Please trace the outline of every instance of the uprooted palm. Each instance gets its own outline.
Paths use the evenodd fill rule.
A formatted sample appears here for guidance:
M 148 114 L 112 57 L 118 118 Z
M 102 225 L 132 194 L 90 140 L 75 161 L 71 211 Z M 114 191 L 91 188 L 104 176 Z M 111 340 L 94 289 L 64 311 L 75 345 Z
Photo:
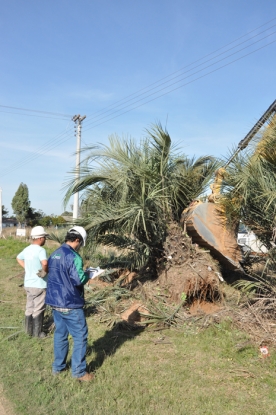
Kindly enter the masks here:
M 172 145 L 171 139 L 167 131 L 163 130 L 161 125 L 154 125 L 151 130 L 147 131 L 148 136 L 137 144 L 132 140 L 113 136 L 109 138 L 109 146 L 94 147 L 86 150 L 87 156 L 81 165 L 80 179 L 71 182 L 65 199 L 65 203 L 72 194 L 78 191 L 84 191 L 82 205 L 82 218 L 79 222 L 85 226 L 88 232 L 88 240 L 91 247 L 99 244 L 112 246 L 121 249 L 114 265 L 136 269 L 146 265 L 155 269 L 157 259 L 162 255 L 163 247 L 167 230 L 167 223 L 171 220 L 178 220 L 182 211 L 191 201 L 202 193 L 207 185 L 216 167 L 216 163 L 212 157 L 202 157 L 198 159 L 188 159 L 185 155 L 177 154 Z

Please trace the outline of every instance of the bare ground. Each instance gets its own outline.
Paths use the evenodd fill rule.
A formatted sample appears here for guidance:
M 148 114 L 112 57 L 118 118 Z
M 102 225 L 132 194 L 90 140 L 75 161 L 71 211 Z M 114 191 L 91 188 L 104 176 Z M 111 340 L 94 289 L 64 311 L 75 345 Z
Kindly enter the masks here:
M 14 415 L 14 411 L 13 411 L 10 403 L 5 397 L 3 392 L 3 388 L 0 384 L 0 415 Z

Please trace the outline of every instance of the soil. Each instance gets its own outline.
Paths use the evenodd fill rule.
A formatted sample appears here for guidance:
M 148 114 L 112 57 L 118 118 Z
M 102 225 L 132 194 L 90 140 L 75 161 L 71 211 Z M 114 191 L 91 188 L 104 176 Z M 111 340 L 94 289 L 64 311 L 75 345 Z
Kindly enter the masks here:
M 13 412 L 10 404 L 6 398 L 4 397 L 3 392 L 3 388 L 0 384 L 0 415 L 14 415 L 14 412 Z
M 191 238 L 184 234 L 179 225 L 172 223 L 169 228 L 168 236 L 165 243 L 165 255 L 163 263 L 160 264 L 159 271 L 159 277 L 155 283 L 157 285 L 168 294 L 168 299 L 174 302 L 179 302 L 186 296 L 188 303 L 192 304 L 195 301 L 207 301 L 212 302 L 221 300 L 223 296 L 222 291 L 220 286 L 222 277 L 219 265 L 212 257 L 210 253 L 192 243 Z
M 132 324 L 144 321 L 140 313 L 147 314 L 147 310 L 143 305 L 143 300 L 160 301 L 169 304 L 179 304 L 186 300 L 187 311 L 190 315 L 201 314 L 214 314 L 223 308 L 223 293 L 221 283 L 222 278 L 219 265 L 212 257 L 209 253 L 192 243 L 191 239 L 188 235 L 184 234 L 181 228 L 178 224 L 172 223 L 169 228 L 168 235 L 164 247 L 164 256 L 159 263 L 158 272 L 158 278 L 154 280 L 148 280 L 142 284 L 136 282 L 145 275 L 123 271 L 119 273 L 122 285 L 137 283 L 131 288 L 141 290 L 142 296 L 140 301 L 134 301 L 130 306 L 129 304 L 121 315 L 122 320 Z
M 217 312 L 223 309 L 223 305 L 219 303 L 215 303 L 203 301 L 202 302 L 198 301 L 194 301 L 194 302 L 189 308 L 189 312 L 191 315 L 206 314 L 212 314 Z

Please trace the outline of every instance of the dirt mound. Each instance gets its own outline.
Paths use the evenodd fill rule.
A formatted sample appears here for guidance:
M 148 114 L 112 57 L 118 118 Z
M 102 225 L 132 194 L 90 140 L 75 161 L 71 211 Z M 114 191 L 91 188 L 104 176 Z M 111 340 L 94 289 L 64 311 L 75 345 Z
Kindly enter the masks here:
M 206 314 L 212 314 L 222 310 L 222 306 L 220 304 L 203 301 L 194 301 L 194 302 L 189 308 L 189 312 L 191 315 Z
M 219 265 L 211 256 L 208 252 L 200 248 L 196 244 L 192 244 L 191 238 L 183 232 L 178 224 L 173 223 L 169 225 L 168 235 L 164 247 L 164 260 L 160 263 L 159 272 L 159 277 L 155 283 L 164 289 L 168 294 L 168 298 L 174 302 L 178 302 L 182 300 L 186 297 L 188 303 L 192 303 L 197 300 L 202 301 L 220 301 L 223 297 L 219 282 L 223 280 L 220 271 Z
M 91 294 L 91 302 L 96 306 L 99 300 L 99 313 L 107 314 L 101 318 L 113 325 L 118 322 L 118 315 L 122 321 L 133 325 L 145 322 L 167 326 L 181 324 L 196 314 L 205 315 L 216 313 L 222 308 L 223 293 L 221 284 L 223 280 L 218 263 L 213 259 L 210 253 L 192 243 L 191 238 L 185 234 L 179 225 L 175 223 L 170 223 L 164 247 L 164 255 L 159 261 L 157 272 L 157 277 L 153 278 L 151 270 L 147 268 L 135 273 L 125 269 L 115 269 L 109 272 L 108 276 L 103 275 L 99 277 L 100 280 L 105 279 L 104 286 L 93 280 L 89 287 Z M 109 304 L 109 308 L 105 305 L 104 310 L 100 310 L 103 299 Z M 97 295 L 98 290 L 106 291 L 104 296 Z M 114 312 L 116 318 L 110 316 L 110 311 Z

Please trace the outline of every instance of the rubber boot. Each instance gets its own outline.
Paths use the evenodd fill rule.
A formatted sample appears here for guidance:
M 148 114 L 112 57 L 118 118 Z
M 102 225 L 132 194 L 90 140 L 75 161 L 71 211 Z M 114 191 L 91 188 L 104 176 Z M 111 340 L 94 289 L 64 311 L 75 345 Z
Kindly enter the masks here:
M 29 316 L 25 316 L 25 328 L 24 328 L 26 333 L 30 336 L 32 336 L 33 332 L 33 319 L 32 315 L 27 315 Z
M 46 335 L 42 330 L 44 314 L 44 310 L 43 312 L 39 314 L 39 315 L 34 318 L 33 319 L 33 337 L 44 338 L 46 337 Z

